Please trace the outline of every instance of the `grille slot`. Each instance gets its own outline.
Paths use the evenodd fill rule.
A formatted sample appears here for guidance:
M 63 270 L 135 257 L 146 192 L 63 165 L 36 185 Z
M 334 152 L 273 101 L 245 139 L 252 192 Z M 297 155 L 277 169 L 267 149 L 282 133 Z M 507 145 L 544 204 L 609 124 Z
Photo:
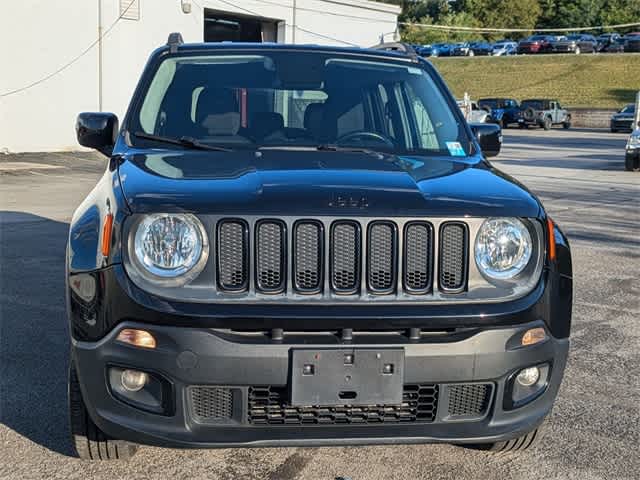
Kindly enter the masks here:
M 248 228 L 246 222 L 239 220 L 225 220 L 219 223 L 218 230 L 218 281 L 219 285 L 223 290 L 232 291 L 241 291 L 246 290 L 248 283 L 248 255 L 249 249 Z
M 294 254 L 293 259 L 294 285 L 297 290 L 304 293 L 316 293 L 320 292 L 323 278 L 322 272 L 323 264 L 323 230 L 321 224 L 316 222 L 302 221 L 296 224 L 294 228 Z
M 193 419 L 200 423 L 208 423 L 223 420 L 228 420 L 232 418 L 233 414 L 233 392 L 230 388 L 207 386 L 199 386 L 195 387 L 188 387 L 189 399 L 191 406 Z
M 404 285 L 407 292 L 415 294 L 426 293 L 431 290 L 433 273 L 432 274 L 433 256 L 433 227 L 428 222 L 411 222 L 405 228 L 404 280 Z
M 389 222 L 376 222 L 369 225 L 367 256 L 368 288 L 375 293 L 393 293 L 396 281 L 396 263 L 397 237 L 395 225 Z
M 458 293 L 464 290 L 466 286 L 468 255 L 468 235 L 466 225 L 458 222 L 447 222 L 442 225 L 440 231 L 440 252 L 439 275 L 439 285 L 441 290 L 446 293 Z
M 331 281 L 333 290 L 338 293 L 349 294 L 357 293 L 360 280 L 361 250 L 360 228 L 357 223 L 349 221 L 337 221 L 332 225 L 331 234 Z
M 477 417 L 484 416 L 489 406 L 491 398 L 492 388 L 490 384 L 463 384 L 459 385 L 452 385 L 447 387 L 449 396 L 448 407 L 448 414 L 451 416 L 468 416 Z
M 286 241 L 284 225 L 280 221 L 265 220 L 257 223 L 256 234 L 256 285 L 258 289 L 264 292 L 276 293 L 283 290 L 285 283 L 285 275 L 286 267 L 285 263 Z
M 438 395 L 438 385 L 430 384 L 426 385 L 404 385 L 402 405 L 344 406 L 333 407 L 311 406 L 295 407 L 287 404 L 287 386 L 253 386 L 248 389 L 248 423 L 258 425 L 349 424 L 395 423 L 415 422 L 428 423 L 435 421 L 437 411 Z

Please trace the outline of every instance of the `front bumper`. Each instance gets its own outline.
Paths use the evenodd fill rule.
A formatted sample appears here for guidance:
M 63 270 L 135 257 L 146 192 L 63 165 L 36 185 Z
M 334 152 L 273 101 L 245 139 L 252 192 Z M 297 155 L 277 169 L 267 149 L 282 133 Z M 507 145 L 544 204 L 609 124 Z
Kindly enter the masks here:
M 77 368 L 84 399 L 92 419 L 107 435 L 138 443 L 172 447 L 200 447 L 315 445 L 451 442 L 456 443 L 490 442 L 515 438 L 537 427 L 551 410 L 563 375 L 569 348 L 569 340 L 550 337 L 544 342 L 527 348 L 511 348 L 513 340 L 529 328 L 545 325 L 542 320 L 508 327 L 464 330 L 434 337 L 424 336 L 412 342 L 402 335 L 390 332 L 355 335 L 346 343 L 331 333 L 291 334 L 278 341 L 261 334 L 202 328 L 189 328 L 125 322 L 98 342 L 72 341 L 72 358 Z M 404 385 L 429 384 L 437 385 L 439 391 L 436 412 L 431 422 L 411 421 L 399 423 L 353 423 L 294 425 L 280 424 L 258 425 L 251 423 L 248 408 L 248 393 L 251 386 L 286 386 L 290 384 L 292 350 L 299 348 L 355 348 L 384 348 L 402 348 L 404 352 Z M 171 387 L 173 409 L 170 415 L 148 413 L 115 398 L 108 385 L 106 372 L 109 365 L 145 370 L 162 376 Z M 524 406 L 508 411 L 504 403 L 509 378 L 521 368 L 547 363 L 551 368 L 546 388 L 542 394 Z M 194 416 L 189 394 L 189 386 L 219 386 L 233 390 L 233 415 L 214 422 L 202 423 Z M 478 417 L 452 419 L 448 414 L 446 392 L 451 383 L 477 383 L 491 384 L 491 392 L 484 414 Z M 127 327 L 148 329 L 156 338 L 158 345 L 155 350 L 145 350 L 120 343 L 115 339 L 120 330 Z

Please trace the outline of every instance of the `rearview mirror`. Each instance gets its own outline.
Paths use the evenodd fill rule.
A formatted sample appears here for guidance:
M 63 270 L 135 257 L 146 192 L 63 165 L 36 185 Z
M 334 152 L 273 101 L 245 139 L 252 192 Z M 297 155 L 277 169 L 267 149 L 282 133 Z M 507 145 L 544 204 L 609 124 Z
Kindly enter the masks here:
M 502 132 L 499 125 L 487 123 L 476 123 L 470 125 L 471 128 L 475 136 L 485 157 L 496 157 L 500 152 L 502 144 Z
M 79 144 L 86 147 L 95 149 L 107 156 L 111 156 L 118 132 L 118 120 L 116 115 L 112 113 L 92 112 L 85 112 L 79 114 L 77 119 L 76 128 L 77 139 Z

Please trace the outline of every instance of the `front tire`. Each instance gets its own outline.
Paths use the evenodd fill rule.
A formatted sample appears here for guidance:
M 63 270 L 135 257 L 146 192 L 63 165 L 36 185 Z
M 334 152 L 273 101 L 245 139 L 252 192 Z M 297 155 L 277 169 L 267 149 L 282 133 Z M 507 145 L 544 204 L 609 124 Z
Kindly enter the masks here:
M 571 127 L 571 122 L 569 121 L 565 121 L 567 122 L 563 122 L 563 127 L 566 131 L 566 129 L 570 129 Z
M 635 159 L 630 155 L 626 155 L 625 158 L 625 170 L 628 171 L 640 171 L 640 159 Z
M 551 119 L 547 117 L 547 118 L 544 119 L 542 126 L 545 131 L 547 131 L 551 129 L 552 125 Z
M 463 447 L 476 450 L 480 450 L 496 454 L 499 453 L 518 453 L 530 449 L 539 443 L 541 436 L 540 427 L 520 437 L 511 440 L 492 443 L 463 445 Z
M 75 366 L 71 359 L 68 376 L 68 405 L 71 436 L 71 441 L 77 455 L 80 459 L 94 461 L 117 460 L 128 460 L 137 452 L 138 446 L 128 442 L 109 438 L 90 418 L 82 396 Z

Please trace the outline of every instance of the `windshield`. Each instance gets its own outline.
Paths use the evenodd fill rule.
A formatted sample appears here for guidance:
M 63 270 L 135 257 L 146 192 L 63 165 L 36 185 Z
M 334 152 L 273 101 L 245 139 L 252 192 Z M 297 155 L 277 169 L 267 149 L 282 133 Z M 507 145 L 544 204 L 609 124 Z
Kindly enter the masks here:
M 620 113 L 631 114 L 635 113 L 635 105 L 633 104 L 629 104 L 622 109 Z
M 529 38 L 529 41 L 540 41 L 547 40 L 547 36 L 543 36 L 545 35 L 541 36 L 533 36 Z
M 528 108 L 532 108 L 535 110 L 540 110 L 544 109 L 543 102 L 539 100 L 525 100 L 521 102 L 521 107 L 524 109 Z
M 471 144 L 463 125 L 428 72 L 412 64 L 400 61 L 389 61 L 315 52 L 261 52 L 257 54 L 218 54 L 171 56 L 161 62 L 147 88 L 140 105 L 134 107 L 128 127 L 135 145 L 154 144 L 152 136 L 190 139 L 202 144 L 221 146 L 234 149 L 335 146 L 418 154 L 467 155 Z M 182 148 L 178 146 L 161 145 L 166 148 Z

